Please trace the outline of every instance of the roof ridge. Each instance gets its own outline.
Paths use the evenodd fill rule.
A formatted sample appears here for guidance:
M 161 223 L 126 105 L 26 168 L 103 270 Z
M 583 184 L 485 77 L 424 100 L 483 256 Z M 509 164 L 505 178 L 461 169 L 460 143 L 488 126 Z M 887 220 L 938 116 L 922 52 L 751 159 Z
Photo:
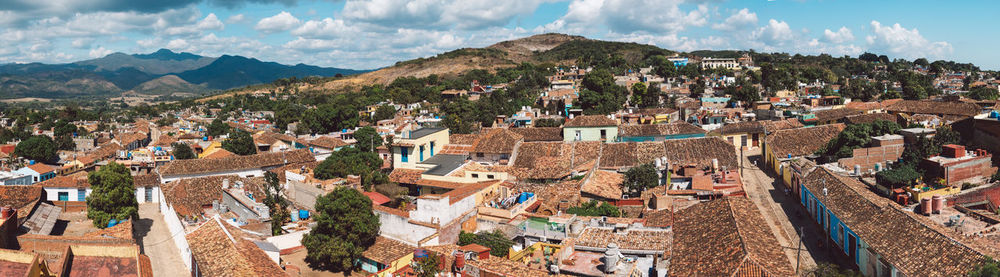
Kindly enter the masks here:
M 739 238 L 740 242 L 740 247 L 744 255 L 744 261 L 749 258 L 750 254 L 746 246 L 745 239 L 742 232 L 740 231 L 740 227 L 735 214 L 733 205 L 732 201 L 727 197 L 722 201 L 726 201 L 726 203 L 728 214 L 733 222 L 737 233 L 737 237 Z

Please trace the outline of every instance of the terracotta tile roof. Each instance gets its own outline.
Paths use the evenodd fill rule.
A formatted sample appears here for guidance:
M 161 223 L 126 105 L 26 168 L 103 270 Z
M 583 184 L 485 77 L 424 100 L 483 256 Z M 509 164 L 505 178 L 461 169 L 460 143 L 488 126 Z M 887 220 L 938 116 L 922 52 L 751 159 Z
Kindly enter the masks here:
M 363 256 L 376 262 L 386 265 L 408 254 L 412 254 L 415 248 L 398 241 L 380 236 L 375 238 L 375 243 L 363 252 Z
M 157 169 L 161 175 L 182 175 L 233 171 L 267 167 L 280 166 L 290 163 L 298 163 L 315 161 L 315 157 L 308 150 L 302 149 L 292 151 L 259 153 L 252 155 L 227 157 L 225 158 L 207 160 L 203 159 L 175 160 Z
M 409 218 L 409 211 L 406 211 L 380 205 L 375 205 L 373 202 L 373 210 L 379 211 L 398 216 L 405 218 Z
M 170 146 L 175 142 L 177 142 L 177 139 L 166 134 L 161 134 L 157 139 L 157 143 L 152 146 L 159 146 L 163 147 Z
M 211 220 L 186 235 L 193 257 L 196 262 L 201 273 L 206 276 L 285 276 L 285 272 L 268 257 L 266 253 L 249 240 L 245 239 L 245 234 L 236 228 L 229 226 L 216 220 Z
M 914 114 L 917 113 L 952 115 L 968 117 L 974 116 L 982 112 L 982 108 L 974 103 L 954 102 L 923 100 L 903 100 L 887 106 L 886 110 L 894 112 Z
M 897 122 L 897 116 L 892 114 L 886 113 L 871 113 L 867 114 L 862 114 L 849 116 L 845 118 L 845 123 L 852 124 L 871 123 L 875 121 L 881 120 L 893 122 Z
M 846 127 L 843 123 L 834 124 L 803 128 L 781 130 L 767 136 L 765 143 L 765 147 L 768 151 L 772 151 L 776 158 L 782 159 L 790 156 L 795 157 L 813 154 L 818 150 L 826 145 L 829 140 L 835 137 Z
M 789 118 L 789 119 L 773 121 L 760 121 L 764 128 L 766 132 L 770 133 L 781 130 L 805 127 L 798 119 L 793 118 Z
M 233 175 L 217 176 L 183 179 L 171 182 L 161 185 L 161 190 L 167 202 L 174 206 L 176 212 L 181 216 L 192 216 L 199 215 L 203 212 L 203 207 L 211 206 L 213 200 L 221 201 L 223 192 L 222 188 L 223 180 L 228 178 L 231 186 L 240 180 L 244 185 L 244 190 L 251 192 L 255 195 L 264 196 L 263 188 L 264 178 L 244 178 Z M 258 197 L 258 202 L 264 198 Z
M 568 143 L 558 142 L 526 142 L 521 144 L 511 172 L 515 176 L 519 178 L 536 179 L 556 179 L 564 177 L 571 173 L 573 145 Z
M 509 154 L 513 152 L 517 143 L 522 142 L 523 140 L 523 136 L 517 133 L 511 131 L 505 128 L 495 128 L 486 132 L 473 146 L 472 152 L 492 154 Z
M 603 170 L 597 170 L 584 182 L 580 191 L 586 193 L 607 199 L 622 199 L 622 184 L 624 180 L 624 175 L 615 172 Z
M 481 135 L 479 134 L 449 134 L 449 140 L 450 144 L 467 145 L 473 145 L 480 139 Z
M 619 136 L 664 136 L 686 134 L 706 134 L 705 130 L 686 122 L 674 122 L 676 123 L 660 124 L 651 124 L 627 125 L 619 126 Z
M 327 136 L 322 136 L 309 142 L 309 145 L 322 148 L 329 149 L 335 149 L 339 147 L 347 146 L 349 144 L 338 138 Z
M 403 184 L 416 184 L 419 179 L 420 181 L 420 176 L 423 172 L 423 170 L 412 169 L 396 168 L 390 173 L 388 177 L 390 181 Z
M 54 171 L 56 168 L 52 166 L 41 163 L 37 163 L 28 166 L 26 167 L 38 173 L 42 174 Z
M 510 131 L 514 132 L 522 136 L 523 136 L 525 142 L 542 141 L 563 141 L 562 127 L 528 127 L 526 128 L 511 128 Z
M 468 155 L 474 148 L 470 145 L 449 144 L 443 146 L 438 154 L 459 155 Z
M 42 200 L 41 196 L 43 191 L 41 186 L 9 185 L 0 186 L 0 206 L 9 206 L 18 209 L 18 218 L 27 216 L 31 212 L 29 208 L 37 202 Z M 21 215 L 22 210 L 25 214 Z
M 961 243 L 944 231 L 929 227 L 914 216 L 889 200 L 874 193 L 856 179 L 836 174 L 823 167 L 818 167 L 804 178 L 804 186 L 811 191 L 822 191 L 825 187 L 827 191 L 826 196 L 819 196 L 825 207 L 836 216 L 887 262 L 907 276 L 961 276 L 984 261 L 985 255 Z
M 620 249 L 627 250 L 636 250 L 659 251 L 670 252 L 672 240 L 672 236 L 671 231 L 655 229 L 651 230 L 635 229 L 632 230 L 628 229 L 617 233 L 611 228 L 588 227 L 583 230 L 576 240 L 576 245 L 581 246 L 600 248 L 605 248 L 611 243 L 617 244 Z
M 601 151 L 600 161 L 599 163 L 601 168 L 612 168 L 631 167 L 637 165 L 637 147 L 635 142 L 626 142 L 622 143 L 608 143 L 603 145 Z
M 717 159 L 720 167 L 725 167 L 728 169 L 736 169 L 738 165 L 737 154 L 735 148 L 729 143 L 718 137 L 708 137 L 706 138 L 698 138 L 667 140 L 663 142 L 666 151 L 665 156 L 671 166 L 680 165 L 695 165 L 696 167 L 703 168 L 712 167 L 712 159 Z
M 118 224 L 112 227 L 103 229 L 96 231 L 84 234 L 83 237 L 98 238 L 115 238 L 133 241 L 135 240 L 133 232 L 133 221 L 126 221 L 126 222 Z
M 723 135 L 737 134 L 754 133 L 764 133 L 765 129 L 763 124 L 759 121 L 741 121 L 743 122 L 728 123 L 724 125 L 720 128 L 720 133 Z
M 125 150 L 117 143 L 113 142 L 109 142 L 99 146 L 98 148 L 91 152 L 88 156 L 94 157 L 97 160 L 102 160 L 116 155 L 118 151 Z
M 763 270 L 766 276 L 791 276 L 795 274 L 787 257 L 774 236 L 763 217 L 751 201 L 741 197 L 725 197 L 725 198 L 693 205 L 676 213 L 673 226 L 674 238 L 669 276 L 743 276 L 741 270 L 747 270 L 745 263 L 753 263 L 753 271 Z
M 671 210 L 667 209 L 655 211 L 650 211 L 643 213 L 642 218 L 646 220 L 644 226 L 653 227 L 658 227 L 663 228 L 672 226 L 673 222 L 672 223 L 674 215 Z
M 392 200 L 388 197 L 380 193 L 372 191 L 373 192 L 363 192 L 363 194 L 372 200 L 373 204 L 378 205 L 380 205 L 391 201 Z
M 644 115 L 654 115 L 665 114 L 669 114 L 677 112 L 677 110 L 676 109 L 666 108 L 648 108 L 646 109 L 640 109 L 637 113 Z
M 863 112 L 861 111 L 852 109 L 844 108 L 835 109 L 823 110 L 814 112 L 816 118 L 819 122 L 838 121 L 838 122 L 848 116 L 860 114 Z
M 614 126 L 618 125 L 616 121 L 607 117 L 603 115 L 585 115 L 581 116 L 578 116 L 574 118 L 567 121 L 564 125 L 564 127 L 595 127 Z
M 522 262 L 509 260 L 504 257 L 493 257 L 485 260 L 478 259 L 468 260 L 466 261 L 467 265 L 478 268 L 480 272 L 480 276 L 501 276 L 534 277 L 547 277 L 551 276 L 548 271 L 532 268 Z
M 202 159 L 220 159 L 232 157 L 237 156 L 237 155 L 225 149 L 221 148 L 217 148 L 209 154 L 201 158 Z
M 51 179 L 35 184 L 42 187 L 76 188 L 87 188 L 91 186 L 88 180 L 88 172 L 80 171 L 69 175 L 63 175 L 57 176 Z

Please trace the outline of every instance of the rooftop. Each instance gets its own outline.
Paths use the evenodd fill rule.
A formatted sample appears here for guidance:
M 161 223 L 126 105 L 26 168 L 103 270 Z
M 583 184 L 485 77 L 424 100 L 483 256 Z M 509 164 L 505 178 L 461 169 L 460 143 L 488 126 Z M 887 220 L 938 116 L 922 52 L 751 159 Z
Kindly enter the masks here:
M 440 176 L 444 176 L 460 167 L 465 163 L 467 156 L 460 155 L 436 154 L 420 163 L 425 164 L 436 165 L 432 168 L 423 173 L 424 174 Z
M 266 253 L 249 240 L 245 239 L 246 234 L 237 228 L 230 226 L 217 218 L 205 223 L 186 235 L 190 245 L 192 255 L 201 273 L 207 276 L 285 276 L 285 272 L 268 257 Z
M 423 137 L 429 135 L 442 131 L 447 130 L 447 128 L 436 128 L 438 127 L 433 128 L 425 127 L 426 128 L 421 128 L 410 132 L 408 137 L 402 139 L 418 139 Z
M 835 137 L 845 128 L 844 124 L 839 123 L 820 126 L 782 130 L 775 132 L 767 137 L 765 143 L 765 147 L 772 151 L 776 158 L 782 159 L 790 156 L 794 157 L 808 155 L 812 154 L 827 144 L 829 140 Z
M 157 169 L 161 175 L 186 175 L 218 172 L 235 171 L 266 167 L 279 166 L 291 163 L 298 163 L 315 161 L 315 157 L 308 150 L 302 149 L 297 150 L 280 152 L 269 152 L 243 156 L 234 156 L 208 160 L 204 159 L 175 160 Z
M 574 118 L 567 121 L 564 125 L 566 127 L 598 127 L 613 126 L 617 126 L 617 122 L 614 120 L 603 115 L 585 115 L 581 116 L 578 116 Z

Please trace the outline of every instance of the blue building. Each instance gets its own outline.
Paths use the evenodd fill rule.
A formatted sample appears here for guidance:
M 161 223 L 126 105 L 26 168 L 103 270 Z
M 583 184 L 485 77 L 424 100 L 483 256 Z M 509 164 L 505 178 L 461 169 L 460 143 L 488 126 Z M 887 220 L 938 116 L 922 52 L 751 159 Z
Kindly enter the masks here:
M 668 58 L 668 61 L 670 61 L 674 63 L 675 67 L 679 68 L 682 67 L 687 66 L 688 62 L 688 58 L 676 57 L 674 58 Z
M 45 164 L 33 162 L 31 165 L 19 169 L 13 172 L 15 173 L 24 174 L 32 177 L 31 182 L 32 184 L 45 181 L 52 178 L 56 177 L 56 168 Z
M 920 216 L 908 211 L 888 199 L 873 193 L 867 186 L 853 177 L 840 175 L 825 168 L 813 166 L 802 171 L 805 176 L 800 186 L 799 201 L 825 233 L 824 241 L 853 263 L 864 276 L 964 276 L 970 270 L 984 262 L 985 255 L 942 232 L 935 230 L 914 218 Z M 818 238 L 804 238 L 812 241 Z

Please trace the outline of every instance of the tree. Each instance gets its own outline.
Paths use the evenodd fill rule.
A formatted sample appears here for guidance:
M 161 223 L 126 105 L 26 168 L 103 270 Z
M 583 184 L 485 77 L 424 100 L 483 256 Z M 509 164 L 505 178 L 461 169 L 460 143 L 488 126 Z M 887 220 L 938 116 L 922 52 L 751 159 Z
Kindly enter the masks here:
M 175 159 L 180 160 L 189 159 L 193 159 L 196 157 L 190 146 L 185 143 L 176 142 L 172 144 L 173 149 L 172 153 Z
M 351 272 L 355 267 L 355 261 L 362 257 L 362 253 L 375 242 L 380 226 L 378 216 L 373 213 L 371 200 L 357 190 L 345 187 L 339 187 L 328 194 L 316 199 L 315 209 L 317 213 L 315 217 L 316 225 L 311 231 L 303 237 L 302 242 L 307 251 L 306 261 L 311 268 L 341 272 Z
M 878 55 L 871 53 L 865 52 L 858 57 L 858 59 L 865 61 L 872 62 L 877 62 L 880 60 L 879 59 Z
M 664 78 L 669 78 L 677 76 L 677 69 L 674 63 L 670 61 L 665 57 L 661 56 L 656 56 L 654 60 L 654 70 L 655 74 Z
M 829 263 L 820 263 L 815 266 L 817 267 L 807 270 L 806 269 L 806 274 L 802 276 L 821 277 L 861 277 L 864 276 L 855 271 L 851 270 L 846 270 L 841 268 L 835 264 Z
M 354 136 L 357 142 L 354 146 L 355 147 L 364 152 L 373 152 L 377 147 L 382 146 L 384 142 L 383 139 L 373 127 L 367 126 L 359 129 L 355 131 Z
M 542 119 L 537 119 L 534 123 L 535 128 L 536 127 L 560 127 L 564 121 L 559 119 L 541 118 Z
M 614 83 L 614 77 L 610 71 L 603 69 L 597 69 L 585 76 L 582 82 L 583 89 L 580 94 L 579 102 L 585 113 L 590 115 L 601 114 L 608 114 L 616 112 L 622 107 L 626 100 L 627 92 L 625 88 Z
M 730 102 L 738 102 L 748 106 L 756 102 L 762 100 L 759 92 L 750 82 L 745 80 L 741 80 L 738 84 L 727 86 L 725 90 L 725 93 L 731 96 Z
M 416 272 L 418 277 L 434 277 L 438 275 L 441 271 L 440 266 L 441 256 L 440 256 L 434 252 L 429 252 L 427 257 L 421 258 L 415 258 L 415 267 L 412 269 Z
M 222 148 L 235 154 L 240 155 L 249 155 L 256 154 L 257 152 L 256 146 L 250 133 L 246 131 L 240 130 L 237 129 L 235 132 L 231 133 L 230 137 L 222 142 Z
M 701 78 L 697 78 L 693 83 L 689 85 L 689 89 L 691 97 L 694 98 L 701 98 L 703 94 L 704 94 L 707 87 L 704 80 Z
M 991 257 L 987 257 L 986 261 L 982 264 L 976 267 L 968 273 L 968 277 L 993 277 L 1000 276 L 1000 264 Z
M 879 171 L 876 175 L 876 179 L 877 183 L 891 188 L 903 187 L 911 184 L 918 179 L 921 175 L 912 164 L 903 164 L 889 170 Z
M 997 89 L 985 86 L 980 86 L 971 89 L 967 94 L 967 96 L 973 99 L 980 100 L 997 100 L 1000 95 Z
M 643 82 L 638 82 L 633 84 L 631 88 L 631 98 L 633 106 L 640 106 L 645 101 L 651 101 L 651 99 L 644 99 L 647 97 L 644 97 L 647 91 L 647 87 Z
M 381 167 L 382 163 L 382 159 L 376 153 L 370 152 L 364 152 L 356 148 L 345 148 L 333 153 L 317 166 L 314 171 L 314 177 L 324 180 L 338 177 L 342 178 L 348 175 L 355 175 L 361 177 L 363 186 L 367 188 L 373 185 L 387 181 L 387 176 L 378 171 Z
M 459 236 L 459 240 L 458 245 L 462 246 L 470 244 L 478 244 L 490 248 L 490 254 L 497 257 L 505 257 L 508 255 L 509 249 L 516 243 L 505 236 L 504 233 L 498 230 L 495 230 L 491 232 L 469 233 L 462 231 Z
M 640 193 L 646 189 L 655 187 L 659 185 L 659 176 L 656 171 L 656 168 L 651 164 L 643 164 L 643 165 L 629 169 L 624 176 L 624 182 L 623 184 L 625 188 L 629 193 L 634 195 Z
M 219 116 L 211 122 L 207 128 L 207 135 L 209 136 L 216 137 L 230 133 L 230 128 L 228 124 L 223 120 Z
M 374 116 L 374 120 L 377 121 L 394 118 L 396 113 L 396 108 L 391 105 L 385 104 L 378 107 L 375 112 Z
M 592 200 L 584 203 L 579 206 L 571 207 L 566 210 L 567 213 L 584 216 L 604 216 L 617 217 L 621 216 L 621 212 L 617 207 L 606 202 L 600 202 L 596 200 Z
M 820 156 L 820 163 L 824 163 L 833 162 L 841 158 L 845 158 L 853 156 L 853 150 L 867 146 L 871 141 L 871 137 L 895 133 L 901 128 L 897 123 L 883 120 L 877 120 L 871 123 L 853 124 L 848 126 L 840 133 L 828 142 L 824 147 L 817 151 Z
M 27 139 L 22 141 L 15 146 L 14 155 L 39 162 L 53 164 L 57 163 L 60 159 L 57 152 L 57 148 L 54 142 L 47 136 L 32 136 Z
M 282 191 L 282 187 L 279 182 L 277 175 L 274 173 L 269 171 L 264 174 L 265 180 L 265 184 L 264 189 L 265 197 L 263 202 L 270 210 L 272 234 L 276 236 L 282 234 L 282 224 L 290 219 L 290 213 L 288 209 L 289 203 L 284 197 Z
M 92 191 L 90 195 L 86 198 L 87 206 L 87 217 L 93 220 L 93 224 L 99 228 L 106 228 L 108 224 L 112 219 L 120 221 L 137 218 L 138 214 L 138 203 L 135 197 L 135 188 L 132 177 L 128 168 L 115 162 L 112 162 L 96 171 L 90 173 L 88 178 Z
M 482 111 L 477 111 L 475 103 L 464 98 L 460 98 L 447 103 L 443 103 L 441 109 L 444 116 L 442 120 L 442 124 L 449 129 L 450 133 L 455 134 L 468 134 L 472 132 L 476 114 Z
M 62 134 L 56 136 L 54 141 L 53 141 L 56 146 L 59 150 L 73 150 L 76 148 L 76 144 L 70 134 Z

